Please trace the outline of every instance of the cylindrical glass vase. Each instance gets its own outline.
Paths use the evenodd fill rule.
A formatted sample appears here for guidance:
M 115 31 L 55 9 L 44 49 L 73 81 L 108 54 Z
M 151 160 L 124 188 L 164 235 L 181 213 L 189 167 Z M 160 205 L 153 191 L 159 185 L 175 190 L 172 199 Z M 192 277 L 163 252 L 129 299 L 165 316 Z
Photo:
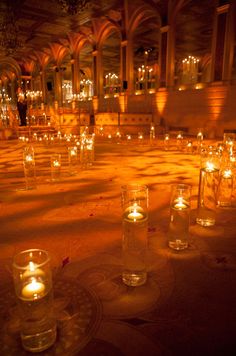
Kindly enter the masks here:
M 36 182 L 35 162 L 34 153 L 34 148 L 31 146 L 26 146 L 23 152 L 23 163 L 25 179 L 26 189 L 35 189 L 37 185 Z
M 69 171 L 70 175 L 76 175 L 78 171 L 78 159 L 77 146 L 72 146 L 74 147 L 68 147 L 68 153 Z
M 219 182 L 219 176 L 220 160 L 219 153 L 211 148 L 209 149 L 202 150 L 201 155 L 201 163 L 199 184 L 198 201 L 198 205 L 196 222 L 203 226 L 211 226 L 215 224 L 216 216 L 217 197 L 217 193 Z
M 53 301 L 52 280 L 49 255 L 46 251 L 37 249 L 32 249 L 30 250 L 22 251 L 14 257 L 13 266 L 13 275 L 16 294 L 18 303 L 18 307 L 20 318 L 20 332 L 22 344 L 27 351 L 36 352 L 40 352 L 49 348 L 56 341 L 56 323 L 53 311 Z
M 92 134 L 87 134 L 81 138 L 80 147 L 80 161 L 82 168 L 88 168 L 93 165 L 94 159 L 94 135 Z
M 188 246 L 189 229 L 190 221 L 190 214 L 191 206 L 190 208 L 191 190 L 191 186 L 186 184 L 173 184 L 172 187 L 170 203 L 170 220 L 168 234 L 168 243 L 169 247 L 175 250 L 185 250 Z
M 217 198 L 219 207 L 229 207 L 232 205 L 233 185 L 234 180 L 233 173 L 233 168 L 231 164 L 230 163 L 224 167 L 220 170 L 220 176 L 219 183 L 218 194 Z
M 61 170 L 61 154 L 53 154 L 51 157 L 51 181 L 54 182 L 58 182 L 60 180 Z
M 128 185 L 122 186 L 121 190 L 122 208 L 123 212 L 122 217 L 123 235 L 122 244 L 123 266 L 122 278 L 124 283 L 129 286 L 139 286 L 145 284 L 147 277 L 147 266 L 146 262 L 147 242 L 148 218 L 148 188 L 144 185 L 139 185 L 132 184 Z

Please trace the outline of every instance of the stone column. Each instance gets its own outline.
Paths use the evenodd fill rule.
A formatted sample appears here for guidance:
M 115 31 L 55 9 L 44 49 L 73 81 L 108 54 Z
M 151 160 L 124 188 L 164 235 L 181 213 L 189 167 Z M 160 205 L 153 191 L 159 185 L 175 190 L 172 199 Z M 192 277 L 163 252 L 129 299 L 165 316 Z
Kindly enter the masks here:
M 62 76 L 59 65 L 55 69 L 55 74 L 54 72 L 55 80 L 55 101 L 57 101 L 59 106 L 63 105 L 62 104 Z
M 80 93 L 80 70 L 79 59 L 80 58 L 76 57 L 71 60 L 72 79 L 72 90 L 73 94 L 77 94 L 76 95 Z
M 41 92 L 42 90 L 42 101 L 43 103 L 47 103 L 46 94 L 46 80 L 45 71 L 44 69 L 40 72 Z
M 212 57 L 212 61 L 211 76 L 212 81 L 226 81 L 230 80 L 231 74 L 231 70 L 233 58 L 233 51 L 234 51 L 232 38 L 233 34 L 233 17 L 230 10 L 230 4 L 225 4 L 218 7 L 216 12 L 213 33 Z
M 121 61 L 120 70 L 121 92 L 126 92 L 128 88 L 127 73 L 127 40 L 125 40 L 121 42 L 121 53 L 120 57 Z
M 127 42 L 126 51 L 126 61 L 127 67 L 126 74 L 127 72 L 128 89 L 128 93 L 131 94 L 134 92 L 134 71 L 133 52 L 133 44 L 131 39 L 130 38 Z
M 174 53 L 175 55 L 174 46 L 174 33 L 173 28 L 167 25 L 160 28 L 160 44 L 159 67 L 159 87 L 169 87 L 174 85 Z
M 92 66 L 92 77 L 94 89 L 94 96 L 97 96 L 98 94 L 98 86 L 97 69 L 97 61 L 98 51 L 96 50 L 92 52 L 93 59 Z

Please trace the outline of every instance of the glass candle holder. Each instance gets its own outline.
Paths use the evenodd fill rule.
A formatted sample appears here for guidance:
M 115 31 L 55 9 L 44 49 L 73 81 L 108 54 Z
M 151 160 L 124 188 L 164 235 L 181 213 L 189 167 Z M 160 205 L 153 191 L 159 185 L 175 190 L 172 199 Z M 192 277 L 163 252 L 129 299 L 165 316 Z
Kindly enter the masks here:
M 233 185 L 234 178 L 233 175 L 233 166 L 232 168 L 230 164 L 221 169 L 220 171 L 220 175 L 218 193 L 218 206 L 223 207 L 229 207 L 232 205 Z
M 185 250 L 188 246 L 189 229 L 190 221 L 190 212 L 191 186 L 186 184 L 176 184 L 172 186 L 170 204 L 170 219 L 168 233 L 168 243 L 169 247 L 175 250 Z
M 217 193 L 219 182 L 219 168 L 220 162 L 219 158 L 219 153 L 213 149 L 208 149 L 202 150 L 201 155 L 201 163 L 199 184 L 198 201 L 198 205 L 196 222 L 203 226 L 211 226 L 215 224 L 216 212 L 217 197 Z
M 144 143 L 144 136 L 142 132 L 139 132 L 138 135 L 138 141 L 140 145 L 143 145 Z
M 190 154 L 194 153 L 193 152 L 193 145 L 192 141 L 187 141 L 186 148 L 186 152 Z
M 116 142 L 117 144 L 121 144 L 122 136 L 121 132 L 118 130 L 116 133 Z
M 147 244 L 148 216 L 148 186 L 131 184 L 132 185 L 126 185 L 121 187 L 122 215 L 122 227 L 123 235 L 122 244 L 123 266 L 122 279 L 125 284 L 129 286 L 138 286 L 142 285 L 146 282 L 147 276 L 146 258 Z
M 78 169 L 78 155 L 77 146 L 72 146 L 74 147 L 68 147 L 68 153 L 69 171 L 70 175 L 75 175 L 77 173 Z
M 150 130 L 150 144 L 153 145 L 154 144 L 155 136 L 155 126 L 153 125 L 151 125 Z
M 231 132 L 226 132 L 228 133 L 224 133 L 223 138 L 223 143 L 224 143 L 226 148 L 228 151 L 229 152 L 231 151 L 234 145 L 235 141 L 235 133 Z
M 61 155 L 59 154 L 53 154 L 51 157 L 51 178 L 52 182 L 56 182 L 60 180 L 61 170 Z
M 167 150 L 169 149 L 170 137 L 170 136 L 167 132 L 164 136 L 164 149 Z
M 182 150 L 183 146 L 183 133 L 181 131 L 177 134 L 176 139 L 176 145 L 178 150 Z
M 87 168 L 93 164 L 94 160 L 94 135 L 87 135 L 83 137 L 82 138 L 80 144 L 80 160 L 82 168 Z
M 203 145 L 203 138 L 204 140 L 203 130 L 200 128 L 199 127 L 197 134 L 197 149 L 198 153 L 200 153 Z
M 23 152 L 23 162 L 25 181 L 26 185 L 26 189 L 35 189 L 37 185 L 36 182 L 35 164 L 34 151 L 33 147 L 31 146 L 27 147 L 26 146 Z
M 14 283 L 17 299 L 20 318 L 20 330 L 22 345 L 27 351 L 36 352 L 40 352 L 50 347 L 56 341 L 56 323 L 53 312 L 53 300 L 52 279 L 49 254 L 46 251 L 37 249 L 32 249 L 30 250 L 22 251 L 14 257 L 13 264 L 13 275 Z

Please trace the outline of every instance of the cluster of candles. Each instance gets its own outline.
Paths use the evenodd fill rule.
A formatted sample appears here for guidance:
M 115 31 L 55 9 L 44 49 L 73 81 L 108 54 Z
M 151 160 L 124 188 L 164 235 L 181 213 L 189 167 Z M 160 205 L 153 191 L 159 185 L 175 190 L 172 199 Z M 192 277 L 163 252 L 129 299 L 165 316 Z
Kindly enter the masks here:
M 197 58 L 193 56 L 189 55 L 188 57 L 182 60 L 183 70 L 184 71 L 194 71 L 198 70 L 198 64 L 200 60 Z
M 152 67 L 147 66 L 143 65 L 140 65 L 142 66 L 138 68 L 138 74 L 137 72 L 138 77 L 139 78 L 137 78 L 139 82 L 142 82 L 146 80 L 151 80 L 153 79 L 153 75 L 154 71 Z
M 6 92 L 5 88 L 3 88 L 0 92 L 0 102 L 1 104 L 6 103 L 6 104 L 10 103 L 12 99 L 9 96 Z
M 105 87 L 108 87 L 106 86 L 110 87 L 117 86 L 119 83 L 119 77 L 114 73 L 109 73 L 105 75 Z
M 42 98 L 42 91 L 35 91 L 31 90 L 33 91 L 26 91 L 26 95 L 27 99 L 31 100 L 32 101 L 36 101 L 40 98 Z

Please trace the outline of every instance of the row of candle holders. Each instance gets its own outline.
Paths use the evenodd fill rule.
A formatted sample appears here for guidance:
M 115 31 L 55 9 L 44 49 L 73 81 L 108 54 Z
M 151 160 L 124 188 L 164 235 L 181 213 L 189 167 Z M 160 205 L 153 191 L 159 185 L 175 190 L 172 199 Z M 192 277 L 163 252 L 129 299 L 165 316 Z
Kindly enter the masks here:
M 236 181 L 235 182 L 236 159 L 231 153 L 231 147 L 224 146 L 222 150 L 223 145 L 222 144 L 215 147 L 209 146 L 202 149 L 201 152 L 201 160 L 199 178 L 198 197 L 196 223 L 204 227 L 209 227 L 215 225 L 216 221 L 216 217 L 217 207 L 222 208 L 229 208 L 233 206 L 233 197 Z M 188 246 L 188 235 L 190 220 L 191 192 L 191 186 L 186 184 L 177 184 L 172 187 L 170 210 L 170 221 L 168 235 L 170 247 L 176 250 L 185 250 Z
M 35 352 L 40 352 L 47 349 L 53 345 L 57 336 L 57 326 L 55 316 L 53 312 L 53 296 L 52 275 L 50 265 L 50 258 L 47 251 L 30 249 L 21 252 L 14 257 L 13 266 L 13 274 L 15 289 L 19 307 L 21 322 L 20 333 L 23 347 L 28 351 Z M 148 216 L 148 187 L 144 185 L 129 184 L 121 187 L 122 225 L 122 256 L 123 260 L 122 277 L 124 284 L 135 287 L 145 284 L 147 280 Z M 227 207 L 231 206 L 231 202 L 234 179 L 235 161 L 231 149 L 232 145 L 219 145 L 215 147 L 210 146 L 201 150 L 201 160 L 197 214 L 196 223 L 206 227 L 214 225 L 216 221 L 216 206 Z M 168 246 L 172 249 L 179 251 L 185 250 L 188 246 L 191 206 L 191 185 L 178 183 L 173 185 L 171 189 L 170 204 L 169 225 L 167 234 L 168 238 Z M 86 144 L 90 145 L 86 158 L 90 163 L 93 159 L 92 146 L 91 137 L 83 135 L 80 141 L 80 149 L 85 148 Z M 60 155 L 52 155 L 51 160 L 52 178 L 57 180 L 60 166 Z M 34 152 L 31 145 L 24 150 L 24 156 L 25 168 L 32 169 L 31 164 L 34 159 Z M 68 147 L 69 161 L 72 165 L 77 155 L 77 147 Z
M 79 162 L 81 167 L 81 168 L 85 169 L 93 165 L 94 159 L 94 135 L 82 135 L 80 140 L 77 145 L 71 146 L 68 147 L 68 160 L 69 174 L 74 175 L 78 172 Z M 37 187 L 36 180 L 36 176 L 34 147 L 31 145 L 24 147 L 23 154 L 23 163 L 26 186 L 26 189 L 33 189 Z M 62 167 L 61 158 L 61 154 L 56 153 L 51 155 L 50 159 L 51 177 L 51 182 L 56 182 L 60 181 L 61 175 L 61 165 Z

